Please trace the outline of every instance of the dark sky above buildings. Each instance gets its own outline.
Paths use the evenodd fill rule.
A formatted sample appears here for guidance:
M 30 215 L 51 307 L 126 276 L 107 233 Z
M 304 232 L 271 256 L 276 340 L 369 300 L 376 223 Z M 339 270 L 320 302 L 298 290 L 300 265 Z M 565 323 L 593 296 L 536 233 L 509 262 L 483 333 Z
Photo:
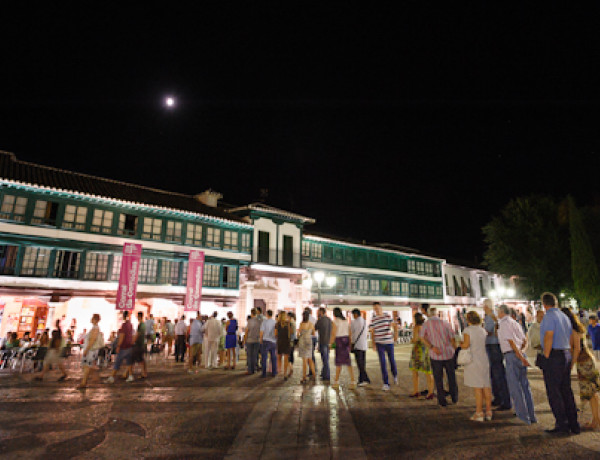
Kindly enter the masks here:
M 123 7 L 123 2 L 86 4 L 44 2 L 20 11 L 4 4 L 0 30 L 0 149 L 15 152 L 20 159 L 185 193 L 198 193 L 210 187 L 221 192 L 228 203 L 243 204 L 256 200 L 262 187 L 269 189 L 268 203 L 316 218 L 315 230 L 375 242 L 387 241 L 446 256 L 471 260 L 483 253 L 481 227 L 513 197 L 538 192 L 562 196 L 572 192 L 580 204 L 599 202 L 600 134 L 598 61 L 600 44 L 593 12 L 581 10 L 575 13 L 547 4 L 540 6 L 471 4 L 472 10 L 459 10 L 455 4 L 408 2 L 389 10 L 374 4 L 360 10 L 341 3 L 313 7 L 305 2 L 287 2 L 258 7 L 252 2 L 165 2 L 156 6 Z M 167 94 L 177 97 L 177 108 L 168 112 L 161 103 Z

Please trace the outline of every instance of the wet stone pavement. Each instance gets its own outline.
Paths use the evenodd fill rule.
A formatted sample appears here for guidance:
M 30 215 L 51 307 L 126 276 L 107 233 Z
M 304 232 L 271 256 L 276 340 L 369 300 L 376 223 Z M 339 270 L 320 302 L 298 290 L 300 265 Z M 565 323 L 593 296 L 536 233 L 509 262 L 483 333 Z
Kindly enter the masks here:
M 460 386 L 459 404 L 440 409 L 434 401 L 408 399 L 413 385 L 408 367 L 409 346 L 400 346 L 395 349 L 400 373 L 399 383 L 386 393 L 381 390 L 381 377 L 375 353 L 369 351 L 367 357 L 371 386 L 349 390 L 347 377 L 342 378 L 339 391 L 322 384 L 301 384 L 301 364 L 297 358 L 293 377 L 285 383 L 281 377 L 263 379 L 244 375 L 243 360 L 235 371 L 202 370 L 192 375 L 186 373 L 181 364 L 159 358 L 150 362 L 148 379 L 129 383 L 119 380 L 114 385 L 104 384 L 97 377 L 85 392 L 76 389 L 80 372 L 75 364 L 67 381 L 58 384 L 56 372 L 49 374 L 45 382 L 36 382 L 31 374 L 0 374 L 0 458 L 55 459 L 309 459 L 531 459 L 600 459 L 600 432 L 585 432 L 578 436 L 553 438 L 543 432 L 553 421 L 539 370 L 529 370 L 539 424 L 525 427 L 509 412 L 496 413 L 493 422 L 478 423 L 467 420 L 475 410 L 472 391 Z M 581 417 L 585 422 L 590 419 L 589 404 Z M 462 374 L 459 370 L 458 381 L 462 384 Z

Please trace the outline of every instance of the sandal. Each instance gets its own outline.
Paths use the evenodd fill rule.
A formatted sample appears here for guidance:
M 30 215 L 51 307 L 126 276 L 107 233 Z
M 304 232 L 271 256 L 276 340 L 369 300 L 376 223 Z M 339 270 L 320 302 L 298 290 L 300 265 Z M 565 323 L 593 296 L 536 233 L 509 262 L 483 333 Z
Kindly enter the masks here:
M 485 420 L 487 421 L 491 421 L 492 419 L 493 414 L 490 410 L 490 412 L 486 412 L 485 415 Z
M 420 394 L 418 391 L 417 393 L 411 394 L 410 393 L 409 398 L 419 398 Z
M 307 383 L 307 379 L 305 378 L 304 378 L 299 382 L 303 384 Z
M 484 421 L 484 414 L 482 413 L 474 413 L 470 418 L 471 421 L 482 422 Z

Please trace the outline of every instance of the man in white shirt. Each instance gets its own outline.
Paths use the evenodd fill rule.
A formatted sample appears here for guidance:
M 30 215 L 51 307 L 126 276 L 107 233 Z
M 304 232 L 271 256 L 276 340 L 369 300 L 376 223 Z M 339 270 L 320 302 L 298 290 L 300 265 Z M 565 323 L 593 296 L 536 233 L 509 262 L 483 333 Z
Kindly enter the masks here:
M 218 368 L 218 343 L 223 331 L 221 323 L 217 318 L 218 313 L 214 312 L 211 318 L 206 321 L 205 328 L 207 347 L 206 354 L 207 358 L 206 365 L 207 368 Z
M 352 310 L 353 319 L 351 323 L 351 332 L 353 351 L 359 372 L 358 386 L 364 386 L 371 383 L 366 371 L 366 361 L 367 339 L 366 320 L 361 315 L 360 310 L 356 309 Z
M 180 320 L 176 323 L 175 328 L 176 341 L 175 348 L 175 362 L 180 362 L 178 361 L 184 362 L 184 359 L 186 351 L 186 343 L 187 327 L 185 323 L 185 316 L 182 316 Z
M 527 344 L 527 339 L 524 334 L 521 326 L 515 320 L 510 317 L 507 305 L 501 305 L 498 309 L 498 327 L 497 336 L 506 364 L 506 374 L 509 391 L 517 417 L 527 424 L 537 423 L 534 411 L 532 396 L 527 375 L 527 368 L 529 364 L 524 354 Z

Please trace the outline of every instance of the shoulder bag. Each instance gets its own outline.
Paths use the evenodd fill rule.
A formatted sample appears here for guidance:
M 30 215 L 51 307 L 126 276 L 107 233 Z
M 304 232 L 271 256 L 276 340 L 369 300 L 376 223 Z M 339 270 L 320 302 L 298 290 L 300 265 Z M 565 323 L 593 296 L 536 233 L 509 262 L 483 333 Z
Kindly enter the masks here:
M 461 349 L 458 354 L 457 359 L 457 365 L 465 365 L 471 363 L 473 359 L 472 354 L 470 348 L 468 349 Z

